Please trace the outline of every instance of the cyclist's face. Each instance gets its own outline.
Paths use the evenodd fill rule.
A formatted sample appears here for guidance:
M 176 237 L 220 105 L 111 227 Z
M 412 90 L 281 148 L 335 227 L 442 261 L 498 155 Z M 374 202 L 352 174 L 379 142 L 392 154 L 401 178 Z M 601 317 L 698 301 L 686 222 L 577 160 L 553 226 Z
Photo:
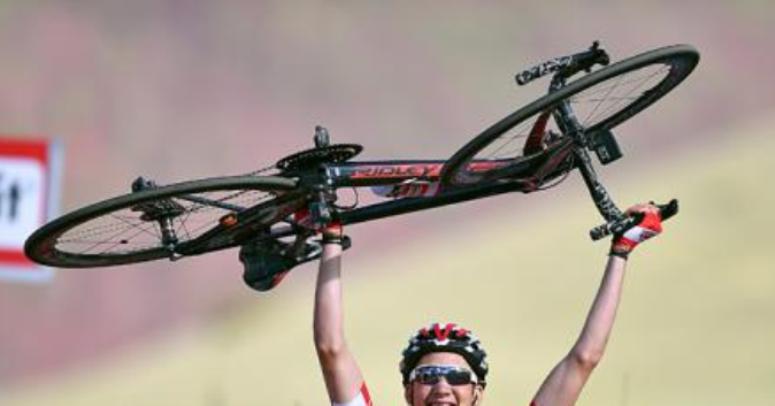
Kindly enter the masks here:
M 452 386 L 443 378 L 433 385 L 427 385 L 417 382 L 411 382 L 405 386 L 405 397 L 410 406 L 435 406 L 439 405 L 448 406 L 464 406 L 481 405 L 482 389 L 480 386 L 472 384 L 460 385 Z M 417 365 L 454 365 L 470 369 L 469 365 L 462 356 L 454 353 L 439 352 L 427 354 L 421 358 Z

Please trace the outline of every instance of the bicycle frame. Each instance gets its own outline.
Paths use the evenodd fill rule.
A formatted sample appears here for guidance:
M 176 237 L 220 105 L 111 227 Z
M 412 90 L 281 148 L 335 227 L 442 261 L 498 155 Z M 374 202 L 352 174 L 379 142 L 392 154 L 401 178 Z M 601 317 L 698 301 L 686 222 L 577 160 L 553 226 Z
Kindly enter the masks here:
M 331 165 L 327 167 L 328 175 L 333 179 L 335 187 L 348 187 L 375 186 L 383 184 L 394 184 L 414 180 L 425 180 L 434 182 L 439 180 L 445 161 L 441 160 L 407 160 L 401 161 L 348 162 L 340 164 Z M 485 172 L 506 167 L 512 164 L 509 160 L 494 160 L 490 161 L 477 161 L 470 166 L 472 170 Z
M 573 146 L 572 142 L 565 142 L 551 149 L 523 161 L 523 166 L 515 165 L 514 160 L 502 160 L 474 161 L 468 167 L 473 171 L 486 172 L 504 170 L 492 180 L 472 186 L 447 189 L 441 189 L 439 193 L 430 196 L 404 197 L 351 210 L 338 212 L 338 219 L 343 224 L 352 224 L 456 203 L 518 191 L 528 193 L 539 189 L 542 183 L 556 177 L 563 168 L 565 160 L 551 158 L 567 156 Z M 439 180 L 445 161 L 406 160 L 398 161 L 347 162 L 341 164 L 325 165 L 323 169 L 323 179 L 315 178 L 308 180 L 310 185 L 329 184 L 335 188 L 394 185 L 415 180 L 433 182 Z M 542 175 L 539 180 L 536 176 L 537 172 Z M 511 169 L 516 167 L 520 170 Z
M 370 205 L 365 207 L 339 212 L 338 219 L 343 224 L 353 224 L 376 219 L 428 209 L 494 195 L 522 190 L 525 184 L 517 180 L 507 180 L 493 184 L 486 184 L 448 191 L 431 196 L 409 197 L 398 198 L 394 200 Z M 421 163 L 416 165 L 408 166 L 404 164 L 380 164 L 376 166 L 369 164 L 362 166 L 355 164 L 351 167 L 343 169 L 353 170 L 354 174 L 365 171 L 377 170 L 381 172 L 375 177 L 352 177 L 343 179 L 341 185 L 353 186 L 360 185 L 374 186 L 384 184 L 396 184 L 417 178 L 403 175 L 392 176 L 383 174 L 393 170 L 417 170 L 426 169 L 435 165 L 427 166 Z M 438 173 L 434 176 L 428 177 L 422 180 L 438 181 Z M 342 169 L 336 167 L 332 170 Z
M 453 189 L 433 196 L 407 197 L 338 213 L 338 218 L 342 224 L 352 224 L 456 203 L 518 191 L 529 193 L 539 189 L 540 185 L 518 178 L 500 178 L 491 182 L 463 188 Z M 345 165 L 330 167 L 329 170 L 335 173 L 334 180 L 335 187 L 389 185 L 419 179 L 437 182 L 441 164 L 420 161 L 416 163 L 352 163 Z M 600 213 L 607 221 L 616 220 L 622 215 L 594 171 L 589 155 L 584 148 L 568 144 L 561 152 L 571 152 L 576 163 L 573 168 L 578 168 L 594 202 Z M 503 162 L 478 162 L 481 168 L 497 169 L 506 166 Z M 558 160 L 544 169 L 550 172 L 557 170 L 562 161 Z M 421 176 L 412 174 L 425 174 Z

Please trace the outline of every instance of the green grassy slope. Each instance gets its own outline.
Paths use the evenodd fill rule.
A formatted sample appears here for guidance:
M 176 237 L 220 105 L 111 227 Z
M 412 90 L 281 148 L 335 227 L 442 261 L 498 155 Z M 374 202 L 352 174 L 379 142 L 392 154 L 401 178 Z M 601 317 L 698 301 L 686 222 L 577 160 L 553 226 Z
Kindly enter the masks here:
M 617 163 L 622 170 L 639 174 L 637 183 L 606 168 L 604 174 L 620 202 L 680 197 L 682 213 L 666 225 L 666 233 L 633 254 L 618 321 L 606 357 L 583 393 L 580 405 L 775 405 L 775 357 L 771 348 L 775 338 L 775 275 L 773 269 L 772 209 L 775 197 L 769 175 L 775 172 L 775 139 L 770 135 L 771 120 L 735 130 L 728 143 L 690 155 L 660 160 L 648 167 Z M 396 357 L 412 329 L 431 320 L 455 320 L 474 329 L 490 351 L 492 371 L 486 405 L 526 405 L 545 374 L 573 343 L 599 279 L 606 252 L 605 243 L 591 244 L 584 234 L 598 219 L 579 184 L 574 182 L 561 186 L 574 196 L 530 218 L 524 213 L 486 217 L 474 225 L 468 224 L 456 235 L 442 235 L 400 251 L 385 249 L 385 255 L 368 262 L 345 262 L 347 333 L 379 405 L 402 405 Z M 51 382 L 20 388 L 0 401 L 5 405 L 89 405 L 108 404 L 145 405 L 323 405 L 327 403 L 311 345 L 312 265 L 307 265 L 275 293 L 255 296 L 255 306 L 226 309 L 209 324 L 167 337 Z

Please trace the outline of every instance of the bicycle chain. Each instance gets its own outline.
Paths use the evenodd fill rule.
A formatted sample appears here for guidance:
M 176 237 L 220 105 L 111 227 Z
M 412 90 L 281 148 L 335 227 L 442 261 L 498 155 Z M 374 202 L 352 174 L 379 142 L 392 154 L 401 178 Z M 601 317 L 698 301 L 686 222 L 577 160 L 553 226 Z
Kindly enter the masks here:
M 250 172 L 244 175 L 245 176 L 254 176 L 263 173 L 267 172 L 273 169 L 276 169 L 275 165 L 269 165 L 269 166 Z

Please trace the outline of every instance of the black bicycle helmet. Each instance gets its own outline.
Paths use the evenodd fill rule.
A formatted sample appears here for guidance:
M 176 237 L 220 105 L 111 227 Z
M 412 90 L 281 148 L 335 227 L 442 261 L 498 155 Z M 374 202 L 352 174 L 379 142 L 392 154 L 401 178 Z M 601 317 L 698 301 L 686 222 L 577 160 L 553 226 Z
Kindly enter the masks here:
M 402 375 L 404 384 L 408 384 L 410 374 L 424 354 L 439 352 L 449 352 L 461 355 L 467 362 L 478 378 L 480 385 L 485 386 L 485 378 L 488 371 L 488 365 L 486 361 L 486 353 L 481 346 L 479 339 L 468 330 L 451 323 L 444 324 L 434 323 L 429 326 L 422 328 L 410 338 L 408 347 L 403 350 L 400 365 L 400 371 Z

